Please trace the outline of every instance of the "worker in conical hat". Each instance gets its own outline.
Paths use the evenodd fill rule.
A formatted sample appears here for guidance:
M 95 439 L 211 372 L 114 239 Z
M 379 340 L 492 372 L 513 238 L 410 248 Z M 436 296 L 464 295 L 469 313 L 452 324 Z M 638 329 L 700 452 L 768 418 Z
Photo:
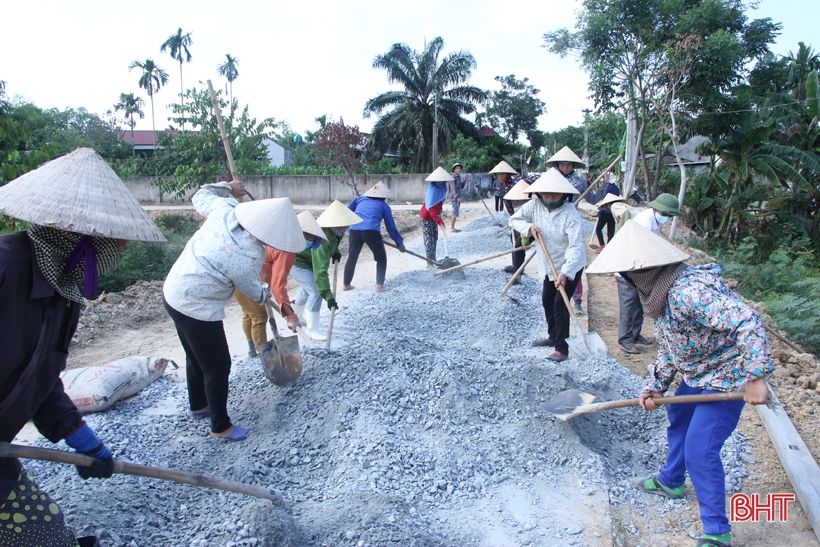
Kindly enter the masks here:
M 427 189 L 423 205 L 420 210 L 420 218 L 426 255 L 428 260 L 427 270 L 435 269 L 436 252 L 438 237 L 438 225 L 443 231 L 445 224 L 441 216 L 443 204 L 447 191 L 446 184 L 453 181 L 453 177 L 440 166 L 424 179 L 429 183 Z
M 367 244 L 376 262 L 376 284 L 375 291 L 380 293 L 390 289 L 385 284 L 387 261 L 387 255 L 380 228 L 383 221 L 389 235 L 401 252 L 406 252 L 403 240 L 396 226 L 390 207 L 385 201 L 393 194 L 384 182 L 380 181 L 362 195 L 353 200 L 347 207 L 363 219 L 361 223 L 351 226 L 350 231 L 349 253 L 344 269 L 343 290 L 347 291 L 355 288 L 351 285 L 355 272 L 356 264 L 363 245 Z
M 672 385 L 677 375 L 682 377 L 674 395 L 745 392 L 742 400 L 666 405 L 669 422 L 667 430 L 668 449 L 666 461 L 657 475 L 633 479 L 639 489 L 669 498 L 683 498 L 685 478 L 687 471 L 697 496 L 703 529 L 698 545 L 721 547 L 731 544 L 731 526 L 726 514 L 725 475 L 720 455 L 723 444 L 737 426 L 744 404 L 765 404 L 768 398 L 766 376 L 773 371 L 773 362 L 762 318 L 725 284 L 718 264 L 689 266 L 684 262 L 689 256 L 666 240 L 641 226 L 634 219 L 627 222 L 586 271 L 590 274 L 619 272 L 638 292 L 646 314 L 653 318 L 659 344 L 657 360 L 648 367 L 646 380 L 640 395 L 640 406 L 646 410 L 655 410 L 658 406 L 653 398 L 662 396 Z
M 301 286 L 293 307 L 299 317 L 303 313 L 306 320 L 308 337 L 318 341 L 326 341 L 326 335 L 319 330 L 321 306 L 323 299 L 330 310 L 339 308 L 330 285 L 328 270 L 330 263 L 339 263 L 342 257 L 339 246 L 349 227 L 361 223 L 362 219 L 336 199 L 316 220 L 328 243 L 320 246 L 316 249 L 307 249 L 297 254 L 290 276 Z
M 195 419 L 210 419 L 210 435 L 232 441 L 244 441 L 250 430 L 232 423 L 227 410 L 230 371 L 232 362 L 222 322 L 225 306 L 237 289 L 257 304 L 262 305 L 270 298 L 269 288 L 258 280 L 265 258 L 264 244 L 290 253 L 305 249 L 307 243 L 289 198 L 266 199 L 242 203 L 237 202 L 246 194 L 241 180 L 204 185 L 192 198 L 193 206 L 207 220 L 188 242 L 167 276 L 163 289 L 165 307 L 175 324 L 178 335 L 186 354 L 186 376 L 189 398 L 189 416 Z
M 116 265 L 129 240 L 165 242 L 165 238 L 112 169 L 92 149 L 79 149 L 22 175 L 0 188 L 0 213 L 30 223 L 26 230 L 0 236 L 0 309 L 3 315 L 0 343 L 3 353 L 0 369 L 0 442 L 11 442 L 30 420 L 50 442 L 65 441 L 73 450 L 98 458 L 91 467 L 77 467 L 82 479 L 111 477 L 114 470 L 113 454 L 88 425 L 66 392 L 60 378 L 87 297 L 96 295 L 99 276 Z M 77 538 L 66 525 L 62 511 L 48 493 L 40 489 L 17 458 L 0 458 L 0 498 L 5 521 L 14 525 L 0 527 L 1 545 L 69 547 L 98 544 L 94 536 Z M 38 497 L 37 503 L 26 501 L 34 491 Z
M 511 204 L 513 208 L 520 208 L 531 199 L 531 194 L 525 193 L 531 184 L 524 179 L 520 179 L 504 197 Z M 515 273 L 524 262 L 526 251 L 522 250 L 511 253 L 512 264 L 503 268 L 506 273 Z M 530 243 L 528 235 L 523 236 L 515 230 L 511 228 L 511 238 L 513 248 L 517 248 Z M 512 284 L 521 284 L 517 278 Z
M 555 352 L 546 358 L 559 363 L 568 358 L 568 344 L 570 316 L 558 289 L 563 287 L 567 295 L 572 295 L 579 281 L 586 263 L 586 254 L 583 245 L 583 222 L 576 208 L 569 202 L 568 197 L 579 193 L 557 170 L 551 169 L 523 191 L 536 196 L 519 209 L 509 220 L 510 227 L 534 240 L 542 236 L 558 274 L 554 275 L 540 245 L 536 243 L 536 249 L 539 259 L 539 274 L 543 280 L 542 299 L 549 337 L 536 340 L 533 345 L 541 347 L 553 347 Z
M 587 189 L 587 184 L 583 177 L 576 171 L 587 166 L 568 145 L 564 147 L 547 160 L 544 164 L 548 167 L 557 169 L 576 189 L 579 193 L 583 193 Z
M 516 170 L 510 166 L 507 162 L 502 160 L 489 172 L 501 183 L 503 195 L 511 190 L 513 186 L 512 179 L 513 176 L 519 174 Z M 514 212 L 514 209 L 511 203 L 507 200 L 503 200 L 504 207 L 511 216 Z

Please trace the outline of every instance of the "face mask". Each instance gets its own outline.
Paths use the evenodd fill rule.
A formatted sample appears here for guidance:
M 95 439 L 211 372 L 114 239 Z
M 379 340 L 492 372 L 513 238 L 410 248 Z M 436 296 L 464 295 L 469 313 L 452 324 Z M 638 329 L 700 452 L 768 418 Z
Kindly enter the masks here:
M 310 249 L 313 245 L 313 241 L 306 240 L 306 244 L 305 249 Z
M 671 217 L 661 215 L 657 212 L 655 212 L 655 217 L 659 225 L 663 225 L 668 222 L 671 218 Z
M 562 196 L 560 200 L 554 203 L 547 203 L 539 193 L 538 198 L 543 205 L 548 209 L 553 210 L 559 207 L 565 203 L 566 196 Z

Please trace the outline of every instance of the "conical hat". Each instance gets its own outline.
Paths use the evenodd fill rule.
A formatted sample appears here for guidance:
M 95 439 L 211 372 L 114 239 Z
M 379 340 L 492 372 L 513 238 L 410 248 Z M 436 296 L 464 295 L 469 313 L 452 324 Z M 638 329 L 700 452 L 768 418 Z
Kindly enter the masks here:
M 581 193 L 555 168 L 551 168 L 542 176 L 526 189 L 526 193 L 555 193 L 577 195 Z
M 392 197 L 392 193 L 385 183 L 383 181 L 379 181 L 371 188 L 362 195 L 367 197 L 378 198 L 388 198 Z
M 616 234 L 596 259 L 585 271 L 590 274 L 597 274 L 623 272 L 667 265 L 683 261 L 691 257 L 662 237 L 645 228 L 633 220 L 629 220 Z
M 424 180 L 430 182 L 449 182 L 455 179 L 445 170 L 440 166 L 435 170 Z
M 336 199 L 318 218 L 317 221 L 319 225 L 324 228 L 336 228 L 347 227 L 361 223 L 363 219 L 357 215 Z
M 510 166 L 507 162 L 502 160 L 499 164 L 496 165 L 493 169 L 488 172 L 491 174 L 495 174 L 506 173 L 515 175 L 518 172 Z
M 310 211 L 305 211 L 297 215 L 297 218 L 303 232 L 313 235 L 321 239 L 322 243 L 325 244 L 328 242 L 322 229 Z
M 87 148 L 80 148 L 71 153 L 46 163 L 37 169 L 24 174 L 0 188 L 0 213 L 32 223 L 82 234 L 119 239 L 146 241 L 165 241 L 165 238 L 118 176 L 94 150 Z
M 625 202 L 625 197 L 616 195 L 611 193 L 607 193 L 607 195 L 598 203 L 596 205 L 597 208 L 600 208 L 606 205 L 617 202 Z
M 556 167 L 558 162 L 570 162 L 574 163 L 576 167 L 584 167 L 585 163 L 567 146 L 565 146 L 545 162 L 545 165 L 551 167 Z
M 234 210 L 237 219 L 241 226 L 264 244 L 284 252 L 297 253 L 305 249 L 305 241 L 299 221 L 289 198 L 273 198 L 239 203 Z
M 504 199 L 512 201 L 525 201 L 529 200 L 532 196 L 524 192 L 530 187 L 530 184 L 523 179 L 520 179 L 510 190 L 504 197 Z

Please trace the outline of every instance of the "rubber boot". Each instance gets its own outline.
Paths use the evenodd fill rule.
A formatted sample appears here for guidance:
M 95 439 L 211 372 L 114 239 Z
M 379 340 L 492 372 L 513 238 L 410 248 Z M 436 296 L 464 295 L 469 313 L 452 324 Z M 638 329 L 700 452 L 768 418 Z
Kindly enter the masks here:
M 305 316 L 307 328 L 307 334 L 311 339 L 319 341 L 325 341 L 327 336 L 319 331 L 319 325 L 320 311 L 313 312 L 311 311 L 305 311 Z
M 306 305 L 302 305 L 292 304 L 292 306 L 294 313 L 298 317 L 299 321 L 303 326 L 305 323 L 304 312 Z
M 426 255 L 428 260 L 427 261 L 427 270 L 434 270 L 436 267 L 434 263 L 432 262 L 436 260 L 436 253 L 434 252 L 427 252 Z
M 249 348 L 248 352 L 248 356 L 252 358 L 257 356 L 258 355 L 253 341 L 248 341 L 248 348 Z

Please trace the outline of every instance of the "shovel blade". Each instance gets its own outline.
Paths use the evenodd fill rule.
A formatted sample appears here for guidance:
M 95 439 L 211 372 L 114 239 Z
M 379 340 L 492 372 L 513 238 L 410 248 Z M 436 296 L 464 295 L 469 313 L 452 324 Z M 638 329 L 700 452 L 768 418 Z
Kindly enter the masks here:
M 460 263 L 457 259 L 446 257 L 439 262 L 438 268 L 442 270 L 451 268 L 460 265 Z
M 551 414 L 557 418 L 565 421 L 575 416 L 579 408 L 591 404 L 596 400 L 597 396 L 578 390 L 569 390 L 557 394 L 550 402 L 539 404 L 539 409 L 547 413 Z
M 586 334 L 573 336 L 567 339 L 567 343 L 570 349 L 579 359 L 584 360 L 592 358 L 609 358 L 609 352 L 606 344 L 596 332 L 591 332 Z
M 301 375 L 302 367 L 302 359 L 297 336 L 287 337 L 279 337 L 275 335 L 274 339 L 261 346 L 260 357 L 265 375 L 272 384 L 282 387 L 286 387 L 295 383 Z

